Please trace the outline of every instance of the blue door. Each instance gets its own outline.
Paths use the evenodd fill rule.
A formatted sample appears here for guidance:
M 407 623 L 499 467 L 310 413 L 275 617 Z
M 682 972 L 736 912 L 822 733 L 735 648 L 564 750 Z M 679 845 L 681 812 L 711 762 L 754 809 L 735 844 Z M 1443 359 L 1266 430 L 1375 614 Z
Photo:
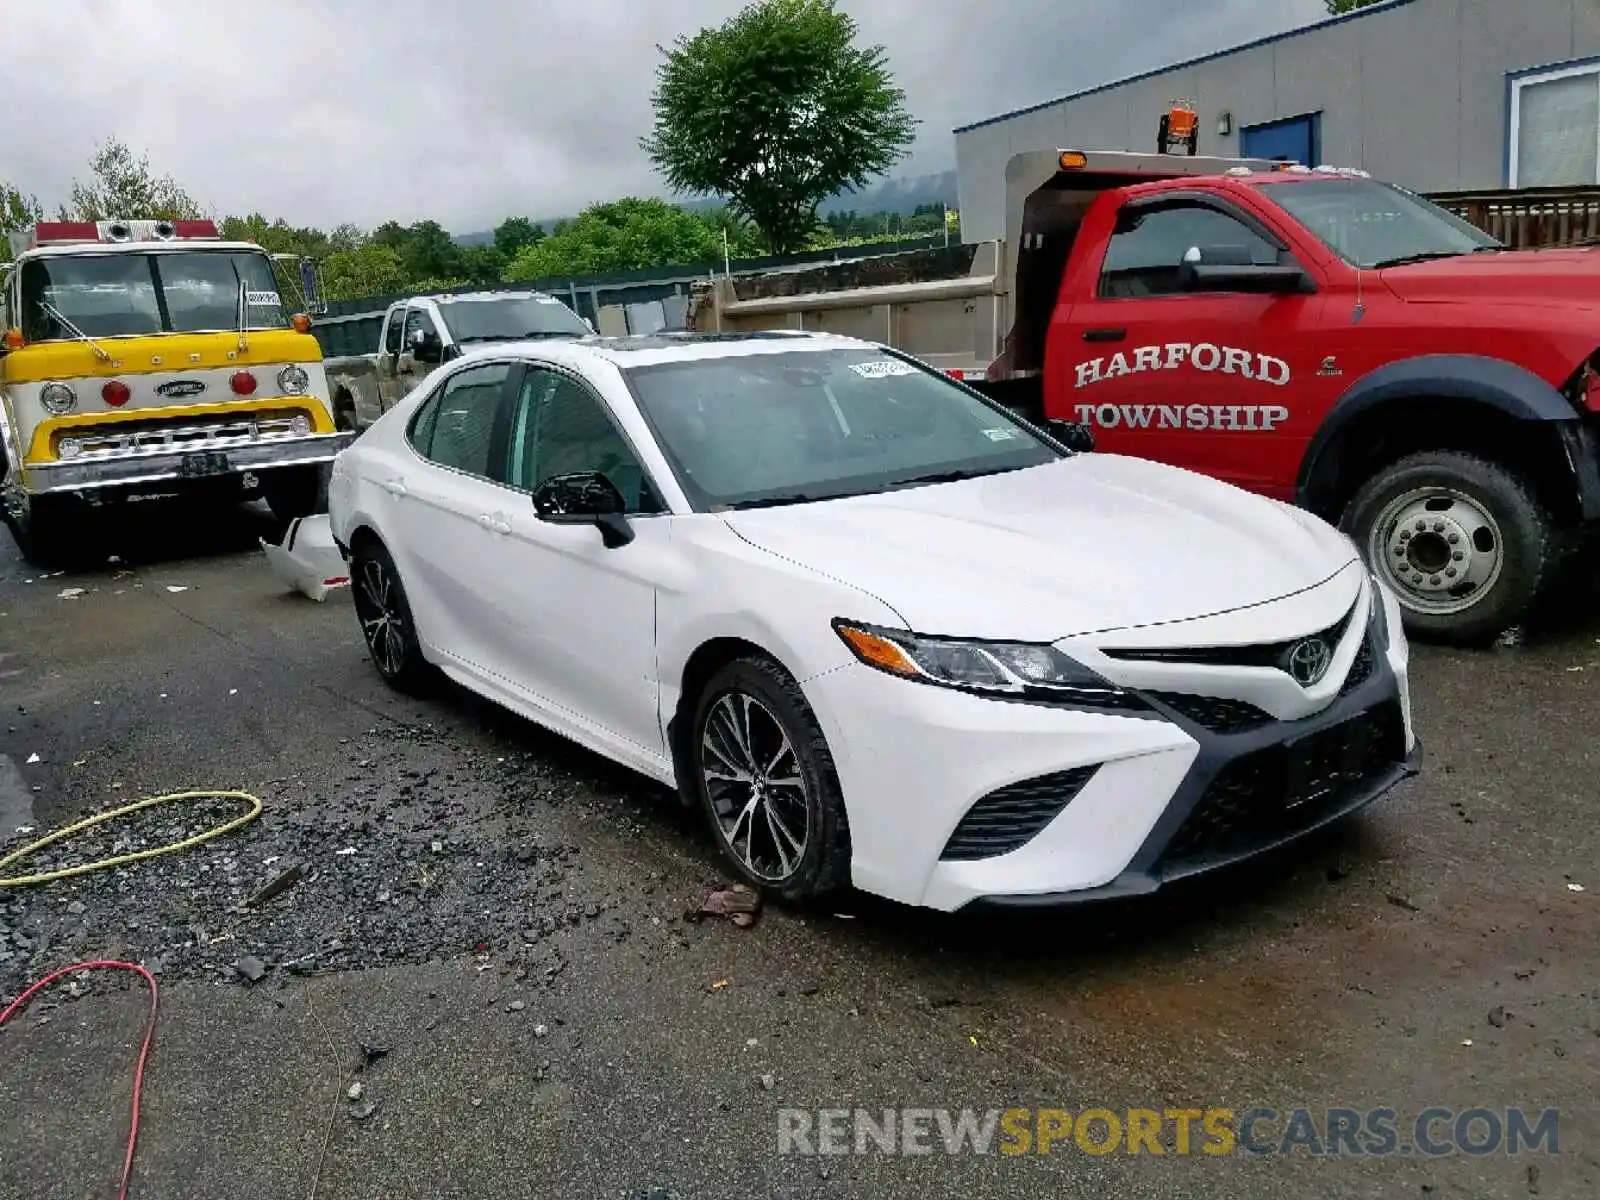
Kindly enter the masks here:
M 1241 152 L 1244 157 L 1290 161 L 1310 166 L 1318 166 L 1320 150 L 1320 117 L 1317 113 L 1301 116 L 1241 129 Z

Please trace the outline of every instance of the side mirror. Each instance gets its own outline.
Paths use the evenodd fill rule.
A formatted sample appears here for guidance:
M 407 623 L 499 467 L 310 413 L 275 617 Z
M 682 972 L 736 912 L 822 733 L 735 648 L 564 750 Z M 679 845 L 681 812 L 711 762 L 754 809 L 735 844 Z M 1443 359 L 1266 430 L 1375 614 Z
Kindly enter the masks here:
M 536 513 L 541 520 L 563 524 L 594 524 L 600 531 L 606 548 L 617 548 L 631 542 L 635 535 L 625 516 L 626 502 L 617 487 L 604 473 L 591 471 L 552 476 L 537 487 L 532 498 Z
M 435 332 L 423 330 L 414 330 L 410 336 L 409 345 L 415 360 L 420 363 L 437 364 L 443 359 L 443 347 L 439 335 Z
M 1095 450 L 1095 439 L 1093 431 L 1089 425 L 1057 418 L 1048 420 L 1046 424 L 1047 431 L 1063 446 L 1074 453 L 1089 453 Z

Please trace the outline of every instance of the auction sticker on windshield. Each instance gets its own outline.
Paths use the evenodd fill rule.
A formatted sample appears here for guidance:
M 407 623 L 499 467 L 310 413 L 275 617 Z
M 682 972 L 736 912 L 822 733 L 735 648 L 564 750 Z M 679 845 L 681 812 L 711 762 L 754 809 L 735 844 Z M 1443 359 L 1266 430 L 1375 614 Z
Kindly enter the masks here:
M 875 379 L 918 374 L 917 368 L 905 363 L 894 360 L 876 360 L 866 362 L 851 364 L 849 368 L 864 378 Z
M 246 291 L 246 303 L 252 306 L 275 307 L 281 304 L 279 293 L 272 291 Z

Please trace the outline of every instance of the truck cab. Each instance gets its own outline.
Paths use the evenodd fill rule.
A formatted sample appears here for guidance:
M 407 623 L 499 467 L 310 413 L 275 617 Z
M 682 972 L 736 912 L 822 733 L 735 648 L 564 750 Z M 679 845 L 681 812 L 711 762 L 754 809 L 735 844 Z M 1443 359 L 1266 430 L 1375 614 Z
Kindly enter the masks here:
M 498 291 L 415 296 L 387 306 L 377 333 L 376 354 L 328 360 L 328 371 L 333 384 L 335 408 L 343 428 L 363 431 L 405 396 L 433 367 L 452 360 L 474 346 L 542 338 L 580 338 L 594 335 L 592 327 L 559 299 L 537 291 Z
M 264 497 L 282 520 L 310 514 L 318 503 L 322 469 L 350 439 L 335 430 L 319 349 L 306 314 L 290 313 L 279 294 L 270 257 L 255 244 L 223 242 L 210 221 L 113 220 L 46 222 L 12 237 L 13 260 L 0 287 L 0 513 L 26 557 L 42 563 L 84 543 L 84 520 L 106 503 L 157 493 L 199 493 L 224 498 Z
M 1072 150 L 1019 156 L 1011 166 L 1015 267 L 1012 322 L 1003 352 L 989 370 L 986 390 L 1040 416 L 1089 430 L 1099 448 L 1183 466 L 1308 509 L 1343 528 L 1398 597 L 1413 635 L 1479 642 L 1517 623 L 1539 596 L 1567 550 L 1600 518 L 1600 249 L 1514 250 L 1418 195 L 1351 169 Z

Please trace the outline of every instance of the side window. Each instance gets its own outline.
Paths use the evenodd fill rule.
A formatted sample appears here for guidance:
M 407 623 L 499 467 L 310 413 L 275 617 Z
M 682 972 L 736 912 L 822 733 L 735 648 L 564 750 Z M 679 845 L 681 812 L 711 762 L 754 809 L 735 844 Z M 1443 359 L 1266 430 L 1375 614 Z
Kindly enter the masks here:
M 491 363 L 462 370 L 449 377 L 436 394 L 427 401 L 413 423 L 410 436 L 417 451 L 434 462 L 478 477 L 493 478 L 501 474 L 495 467 L 494 447 L 496 427 L 512 365 L 505 363 Z
M 393 355 L 398 355 L 402 347 L 402 338 L 401 333 L 405 310 L 397 308 L 390 313 L 384 335 L 384 348 L 387 353 Z
M 411 345 L 413 334 L 420 331 L 431 333 L 437 333 L 435 324 L 428 313 L 424 310 L 419 308 L 411 308 L 406 312 L 403 332 L 402 345 L 407 347 Z
M 590 470 L 602 472 L 620 489 L 629 513 L 658 513 L 662 507 L 647 478 L 644 469 L 598 397 L 577 379 L 558 371 L 530 367 L 520 388 L 511 431 L 508 483 L 530 493 L 553 476 Z
M 1230 215 L 1202 205 L 1186 204 L 1167 207 L 1124 209 L 1108 247 L 1101 274 L 1099 293 L 1103 298 L 1128 298 L 1180 294 L 1179 270 L 1188 251 L 1198 247 L 1209 260 L 1268 266 L 1280 262 L 1279 248 Z

